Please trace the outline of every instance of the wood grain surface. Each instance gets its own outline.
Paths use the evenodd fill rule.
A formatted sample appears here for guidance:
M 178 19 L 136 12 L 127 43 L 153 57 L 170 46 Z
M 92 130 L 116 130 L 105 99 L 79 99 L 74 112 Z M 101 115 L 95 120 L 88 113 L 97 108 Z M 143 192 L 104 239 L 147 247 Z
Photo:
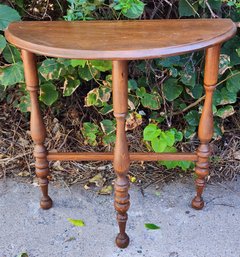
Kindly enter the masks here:
M 236 32 L 236 25 L 229 19 L 192 19 L 176 20 L 154 20 L 120 21 L 78 21 L 74 22 L 62 21 L 28 21 L 11 23 L 5 32 L 7 40 L 18 47 L 34 53 L 48 56 L 78 59 L 129 60 L 162 57 L 181 54 L 198 50 L 221 43 L 232 37 Z

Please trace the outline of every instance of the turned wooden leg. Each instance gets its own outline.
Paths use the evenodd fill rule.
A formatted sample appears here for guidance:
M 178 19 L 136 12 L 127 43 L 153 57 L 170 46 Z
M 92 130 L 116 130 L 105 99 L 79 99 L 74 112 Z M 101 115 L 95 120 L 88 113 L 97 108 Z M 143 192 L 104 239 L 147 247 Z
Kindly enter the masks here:
M 29 90 L 31 101 L 31 117 L 30 124 L 31 136 L 33 140 L 35 145 L 34 150 L 35 164 L 36 174 L 38 178 L 42 193 L 42 197 L 40 203 L 41 208 L 48 209 L 52 207 L 52 201 L 48 194 L 48 180 L 47 176 L 49 175 L 49 166 L 47 158 L 47 151 L 44 145 L 44 141 L 46 137 L 46 131 L 41 114 L 38 99 L 39 84 L 38 77 L 36 62 L 36 58 L 34 54 L 29 52 L 25 50 L 22 50 L 22 58 L 24 65 L 24 69 L 25 79 L 28 92 Z
M 127 211 L 129 208 L 130 204 L 128 191 L 129 187 L 129 181 L 127 177 L 127 173 L 129 169 L 130 160 L 129 156 L 126 136 L 125 131 L 125 119 L 127 114 L 128 108 L 128 65 L 127 61 L 113 61 L 113 103 L 114 115 L 117 122 L 116 143 L 114 151 L 114 157 L 113 164 L 117 177 L 115 184 L 115 198 L 114 205 L 117 212 L 117 219 L 119 226 L 120 231 L 116 238 L 116 243 L 118 247 L 122 248 L 126 248 L 129 243 L 129 236 L 125 233 L 127 218 L 128 220 Z
M 212 137 L 213 133 L 213 118 L 212 103 L 213 93 L 215 89 L 218 77 L 218 73 L 219 59 L 221 45 L 216 45 L 206 49 L 205 69 L 204 74 L 204 87 L 206 92 L 206 96 L 202 113 L 199 126 L 198 134 L 200 141 L 200 145 L 197 151 L 198 159 L 196 166 L 195 171 L 197 178 L 195 182 L 196 186 L 196 195 L 192 201 L 192 207 L 198 210 L 202 209 L 204 205 L 204 202 L 202 198 L 202 195 L 205 184 L 205 178 L 209 173 L 209 162 L 210 150 L 209 143 Z

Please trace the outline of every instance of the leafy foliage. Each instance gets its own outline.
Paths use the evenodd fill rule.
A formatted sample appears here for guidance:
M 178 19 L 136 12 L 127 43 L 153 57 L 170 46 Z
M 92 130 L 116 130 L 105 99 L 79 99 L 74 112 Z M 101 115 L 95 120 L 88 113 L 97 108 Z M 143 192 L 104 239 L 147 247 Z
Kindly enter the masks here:
M 148 61 L 138 61 L 134 63 L 128 82 L 129 100 L 129 119 L 132 129 L 142 124 L 146 124 L 143 135 L 146 146 L 157 152 L 175 152 L 179 142 L 193 138 L 196 134 L 197 128 L 202 110 L 204 97 L 203 80 L 203 53 L 190 54 Z M 83 107 L 97 110 L 101 119 L 97 123 L 85 119 L 82 124 L 82 134 L 86 144 L 109 146 L 115 141 L 115 121 L 112 115 L 112 78 L 111 73 L 112 65 L 110 61 L 91 60 L 68 60 L 60 58 L 38 59 L 40 90 L 39 99 L 43 105 L 50 106 L 58 109 L 58 99 L 62 97 L 70 97 L 79 92 L 86 91 Z M 137 19 L 141 17 L 154 18 L 200 18 L 217 17 L 230 18 L 237 22 L 240 22 L 240 5 L 238 0 L 228 0 L 224 1 L 218 0 L 181 0 L 171 3 L 171 14 L 165 14 L 168 7 L 163 4 L 158 8 L 152 1 L 128 0 L 116 0 L 112 1 L 98 0 L 68 0 L 60 19 L 64 19 L 69 21 L 80 20 L 107 19 Z M 224 131 L 224 121 L 236 112 L 238 108 L 237 101 L 239 96 L 240 86 L 240 39 L 238 35 L 223 45 L 220 58 L 218 86 L 214 94 L 213 102 L 215 137 L 220 137 Z M 30 99 L 24 83 L 23 68 L 19 50 L 5 41 L 4 34 L 0 33 L 0 42 L 1 63 L 0 70 L 0 101 L 9 99 L 8 90 L 14 87 L 19 88 L 15 94 L 14 105 L 24 113 L 30 110 Z M 13 1 L 15 5 L 15 10 L 7 5 L 0 4 L 0 30 L 4 30 L 10 22 L 20 20 L 20 15 L 25 16 L 26 7 L 24 1 Z M 168 168 L 180 167 L 184 170 L 192 167 L 191 162 L 160 162 Z M 179 131 L 173 128 L 175 118 L 181 120 L 181 124 L 185 131 Z
M 0 30 L 4 30 L 7 27 L 10 22 L 20 20 L 21 17 L 20 16 L 17 11 L 6 5 L 0 4 Z
M 150 124 L 144 129 L 143 134 L 143 139 L 147 141 L 150 141 L 152 149 L 156 152 L 160 153 L 167 152 L 175 152 L 178 150 L 174 147 L 174 143 L 182 141 L 183 137 L 183 136 L 182 132 L 178 131 L 174 128 L 166 131 L 161 130 L 156 124 Z M 178 166 L 184 170 L 188 169 L 191 165 L 191 162 L 183 161 L 162 161 L 161 163 L 167 167 L 169 169 L 174 168 Z
M 125 16 L 130 19 L 135 19 L 142 15 L 144 8 L 144 4 L 142 1 L 138 0 L 115 0 L 113 5 L 112 3 L 113 9 L 119 11 Z

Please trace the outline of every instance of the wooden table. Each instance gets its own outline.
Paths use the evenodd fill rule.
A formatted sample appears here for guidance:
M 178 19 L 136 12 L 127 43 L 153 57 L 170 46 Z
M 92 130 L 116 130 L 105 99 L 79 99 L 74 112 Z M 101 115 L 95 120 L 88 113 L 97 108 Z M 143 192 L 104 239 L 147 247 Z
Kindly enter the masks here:
M 109 21 L 87 21 L 71 22 L 61 21 L 19 22 L 11 23 L 5 32 L 6 37 L 9 42 L 21 49 L 27 88 L 30 92 L 31 102 L 31 135 L 35 145 L 34 151 L 36 172 L 43 195 L 40 204 L 43 209 L 52 208 L 52 201 L 48 194 L 49 161 L 56 160 L 73 160 L 77 161 L 96 160 L 112 160 L 117 177 L 115 184 L 115 206 L 120 231 L 116 239 L 116 244 L 123 249 L 129 245 L 129 238 L 125 231 L 127 219 L 127 211 L 130 205 L 128 190 L 129 182 L 127 177 L 130 161 L 185 160 L 196 161 L 196 195 L 192 202 L 192 207 L 196 209 L 202 209 L 204 205 L 202 194 L 205 182 L 205 178 L 208 174 L 210 150 L 209 145 L 213 132 L 212 97 L 218 77 L 218 69 L 220 49 L 223 42 L 233 37 L 236 32 L 236 25 L 230 19 L 196 19 L 190 20 Z M 200 145 L 196 153 L 129 153 L 125 131 L 125 120 L 128 110 L 128 61 L 173 56 L 195 51 L 206 48 L 204 80 L 204 86 L 206 93 L 205 101 L 200 121 L 198 134 L 200 141 Z M 49 153 L 43 144 L 46 137 L 46 131 L 40 111 L 38 100 L 39 82 L 35 54 L 63 58 L 95 60 L 112 60 L 113 66 L 113 103 L 114 115 L 117 122 L 116 143 L 114 153 Z

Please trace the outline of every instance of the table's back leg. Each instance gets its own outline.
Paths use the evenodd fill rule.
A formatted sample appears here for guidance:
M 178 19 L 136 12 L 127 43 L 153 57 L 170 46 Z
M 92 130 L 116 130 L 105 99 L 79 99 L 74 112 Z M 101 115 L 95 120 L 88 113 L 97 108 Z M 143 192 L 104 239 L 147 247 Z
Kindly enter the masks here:
M 209 162 L 210 150 L 209 143 L 212 138 L 213 132 L 213 121 L 212 100 L 218 77 L 218 73 L 219 59 L 221 45 L 216 45 L 206 49 L 205 65 L 204 78 L 204 87 L 206 92 L 206 96 L 202 113 L 199 126 L 198 132 L 198 136 L 200 140 L 200 145 L 197 151 L 198 159 L 195 170 L 197 177 L 195 182 L 197 191 L 196 195 L 192 201 L 192 207 L 199 210 L 203 208 L 204 204 L 202 197 L 203 190 L 205 185 L 205 178 L 209 173 Z
M 130 205 L 128 190 L 129 186 L 129 181 L 127 177 L 127 173 L 129 169 L 130 160 L 128 150 L 127 140 L 125 132 L 125 119 L 127 114 L 128 108 L 128 65 L 127 61 L 113 61 L 113 101 L 114 115 L 116 118 L 117 124 L 116 143 L 114 151 L 114 159 L 113 163 L 115 171 L 117 176 L 115 183 L 115 200 L 114 205 L 117 212 L 117 219 L 119 226 L 120 232 L 117 236 L 116 241 L 117 246 L 121 248 L 126 248 L 129 243 L 129 236 L 125 233 L 127 218 L 127 211 Z
M 31 117 L 30 124 L 31 136 L 33 140 L 35 145 L 34 150 L 35 164 L 36 174 L 39 180 L 39 182 L 43 195 L 40 202 L 40 206 L 44 209 L 48 209 L 52 207 L 52 201 L 48 194 L 48 180 L 47 176 L 49 175 L 49 166 L 47 158 L 47 151 L 44 145 L 44 141 L 46 137 L 46 131 L 41 114 L 38 98 L 39 84 L 37 68 L 35 55 L 25 50 L 22 50 L 22 58 L 24 66 L 24 71 L 27 90 L 28 90 L 30 94 L 31 104 Z

